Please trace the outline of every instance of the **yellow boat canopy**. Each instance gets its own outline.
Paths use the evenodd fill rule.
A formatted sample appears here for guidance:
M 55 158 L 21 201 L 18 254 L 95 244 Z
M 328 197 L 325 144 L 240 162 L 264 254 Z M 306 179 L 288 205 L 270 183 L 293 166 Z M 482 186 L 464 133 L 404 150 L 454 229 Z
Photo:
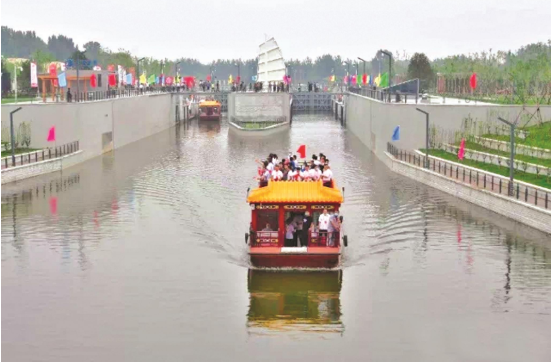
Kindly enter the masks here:
M 269 181 L 268 186 L 255 189 L 251 191 L 247 199 L 247 203 L 343 203 L 343 198 L 342 193 L 336 187 L 335 181 L 333 180 L 334 187 L 324 187 L 322 181 L 314 182 L 305 182 Z
M 217 101 L 204 101 L 199 104 L 200 107 L 211 107 L 220 106 L 221 104 Z

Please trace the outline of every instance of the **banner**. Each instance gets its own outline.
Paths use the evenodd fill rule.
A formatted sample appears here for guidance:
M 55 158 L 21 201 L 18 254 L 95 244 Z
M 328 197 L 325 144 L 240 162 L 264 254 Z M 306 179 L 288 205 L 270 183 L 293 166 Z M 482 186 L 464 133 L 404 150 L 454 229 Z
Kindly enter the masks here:
M 145 84 L 146 82 L 146 77 L 144 73 L 142 73 L 142 74 L 139 78 L 140 85 L 141 84 Z
M 132 73 L 127 73 L 126 76 L 126 84 L 128 85 L 132 85 L 133 83 L 133 78 Z
M 166 85 L 170 86 L 170 84 L 171 86 L 173 82 L 173 78 L 169 76 L 167 76 L 165 81 Z
M 66 73 L 65 72 L 58 74 L 58 81 L 59 87 L 66 87 L 67 85 L 66 77 Z
M 31 87 L 35 88 L 38 87 L 37 72 L 37 66 L 36 62 L 32 62 L 30 65 L 30 73 Z
M 55 63 L 51 63 L 49 66 L 49 74 L 52 76 L 56 76 L 57 74 L 57 65 Z
M 119 85 L 123 85 L 124 80 L 123 67 L 120 65 L 118 65 L 118 73 Z
M 151 85 L 156 84 L 156 78 L 154 74 L 151 74 L 148 79 L 148 84 Z

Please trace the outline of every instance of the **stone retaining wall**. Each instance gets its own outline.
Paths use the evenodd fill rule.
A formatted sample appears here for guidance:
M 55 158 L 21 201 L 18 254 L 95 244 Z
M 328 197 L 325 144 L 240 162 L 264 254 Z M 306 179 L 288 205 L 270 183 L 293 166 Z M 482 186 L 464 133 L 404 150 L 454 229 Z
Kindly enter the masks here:
M 517 221 L 525 224 L 549 234 L 551 234 L 551 210 L 545 210 L 518 200 L 494 193 L 481 189 L 475 189 L 457 180 L 451 179 L 437 173 L 396 159 L 386 152 L 384 152 L 383 160 L 390 169 L 399 174 L 406 176 L 422 183 L 440 190 L 472 203 L 486 208 Z
M 72 166 L 81 162 L 85 159 L 83 150 L 80 150 L 71 154 L 56 158 L 38 162 L 12 167 L 1 171 L 1 184 L 4 184 L 52 172 L 56 172 Z

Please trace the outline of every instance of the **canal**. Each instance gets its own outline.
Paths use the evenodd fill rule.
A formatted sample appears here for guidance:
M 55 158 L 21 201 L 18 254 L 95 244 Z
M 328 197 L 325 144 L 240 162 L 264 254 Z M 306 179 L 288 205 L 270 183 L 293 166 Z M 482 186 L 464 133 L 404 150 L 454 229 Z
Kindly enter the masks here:
M 271 360 L 302 361 L 399 361 L 550 361 L 551 353 L 551 241 L 541 233 L 389 171 L 357 139 L 326 114 L 298 114 L 290 131 L 266 139 L 244 138 L 229 132 L 227 122 L 199 124 L 196 120 L 69 169 L 62 174 L 48 175 L 2 187 L 2 357 L 10 361 L 248 361 Z M 309 154 L 322 152 L 329 157 L 338 184 L 345 187 L 345 203 L 341 211 L 350 241 L 341 269 L 327 273 L 249 271 L 244 237 L 251 212 L 245 201 L 247 187 L 254 185 L 255 161 L 273 151 L 281 157 L 305 143 Z

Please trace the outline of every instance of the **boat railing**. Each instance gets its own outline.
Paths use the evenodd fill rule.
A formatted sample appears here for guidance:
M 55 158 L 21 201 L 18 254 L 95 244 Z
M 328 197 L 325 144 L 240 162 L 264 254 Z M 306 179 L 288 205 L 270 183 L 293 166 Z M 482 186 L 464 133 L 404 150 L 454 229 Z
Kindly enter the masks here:
M 252 245 L 257 246 L 263 247 L 263 246 L 267 247 L 271 247 L 278 246 L 279 240 L 279 232 L 277 231 L 258 231 L 254 233 L 254 237 L 252 239 Z
M 340 232 L 338 231 L 333 232 L 323 231 L 310 231 L 309 234 L 308 247 L 340 247 Z

